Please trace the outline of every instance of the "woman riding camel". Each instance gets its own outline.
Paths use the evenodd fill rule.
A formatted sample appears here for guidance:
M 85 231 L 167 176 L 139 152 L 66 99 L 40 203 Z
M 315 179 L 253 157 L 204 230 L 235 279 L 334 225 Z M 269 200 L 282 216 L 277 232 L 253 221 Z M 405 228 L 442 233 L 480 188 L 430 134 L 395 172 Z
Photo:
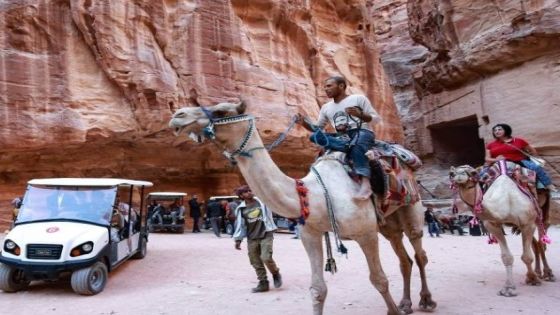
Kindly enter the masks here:
M 528 169 L 535 171 L 538 180 L 550 191 L 556 192 L 557 188 L 553 185 L 549 176 L 543 168 L 529 159 L 529 155 L 536 156 L 537 154 L 536 150 L 524 139 L 517 137 L 512 137 L 512 128 L 506 124 L 497 124 L 492 129 L 492 133 L 495 140 L 486 146 L 486 154 L 485 158 L 486 162 L 490 164 L 503 159 L 519 164 Z

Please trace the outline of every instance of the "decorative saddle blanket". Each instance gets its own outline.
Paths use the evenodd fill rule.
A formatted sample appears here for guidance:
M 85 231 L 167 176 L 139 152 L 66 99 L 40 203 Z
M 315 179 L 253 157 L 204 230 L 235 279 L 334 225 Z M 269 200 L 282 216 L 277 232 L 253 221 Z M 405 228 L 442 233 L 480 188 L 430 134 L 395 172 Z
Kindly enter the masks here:
M 372 178 L 372 187 L 378 196 L 382 196 L 381 210 L 385 215 L 390 206 L 398 207 L 412 204 L 420 200 L 420 196 L 417 183 L 412 173 L 414 169 L 400 158 L 398 154 L 392 155 L 377 155 L 380 153 L 376 153 L 376 158 L 370 162 L 370 165 L 376 163 L 380 165 L 384 173 L 385 181 L 385 188 L 382 192 L 374 186 L 379 182 L 374 182 L 374 178 Z M 372 172 L 372 174 L 376 174 L 376 172 Z
M 377 197 L 380 197 L 379 204 L 384 215 L 391 206 L 399 207 L 412 204 L 420 200 L 420 196 L 417 183 L 412 173 L 415 170 L 422 164 L 419 158 L 410 151 L 399 145 L 389 143 L 377 140 L 375 145 L 371 151 L 374 154 L 369 156 L 372 172 L 371 183 L 372 189 Z M 318 159 L 334 159 L 340 162 L 345 168 L 349 175 L 354 178 L 355 176 L 352 170 L 352 162 L 346 159 L 346 154 L 338 151 L 329 151 Z
M 506 170 L 506 175 L 511 178 L 520 186 L 527 189 L 536 187 L 536 175 L 535 171 L 530 170 L 521 166 L 521 165 L 509 161 L 505 163 L 507 171 Z M 484 192 L 492 185 L 496 178 L 502 174 L 498 163 L 494 163 L 489 167 L 485 168 L 484 167 L 480 173 L 480 181 L 482 184 L 482 188 Z

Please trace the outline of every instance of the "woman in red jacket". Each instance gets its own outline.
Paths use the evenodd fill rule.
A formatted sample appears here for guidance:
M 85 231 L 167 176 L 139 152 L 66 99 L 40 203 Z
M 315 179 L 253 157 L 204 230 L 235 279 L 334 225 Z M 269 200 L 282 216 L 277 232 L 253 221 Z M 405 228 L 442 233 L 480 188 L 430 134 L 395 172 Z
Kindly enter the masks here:
M 552 183 L 550 178 L 543 168 L 531 161 L 525 152 L 533 156 L 537 155 L 536 150 L 523 139 L 518 137 L 512 137 L 512 128 L 506 124 L 497 124 L 492 129 L 493 136 L 495 140 L 486 146 L 486 155 L 485 160 L 489 163 L 493 163 L 502 159 L 514 162 L 519 164 L 526 168 L 530 169 L 536 172 L 537 178 L 549 191 L 558 191 Z

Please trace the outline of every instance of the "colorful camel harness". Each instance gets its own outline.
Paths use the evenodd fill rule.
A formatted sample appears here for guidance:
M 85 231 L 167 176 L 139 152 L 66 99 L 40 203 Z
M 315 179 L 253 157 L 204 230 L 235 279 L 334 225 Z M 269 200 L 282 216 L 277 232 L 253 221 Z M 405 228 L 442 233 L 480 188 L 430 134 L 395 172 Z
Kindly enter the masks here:
M 537 217 L 536 221 L 539 233 L 539 239 L 542 244 L 550 244 L 551 240 L 547 235 L 543 220 L 543 212 L 538 203 L 537 197 L 533 195 L 527 186 L 527 183 L 523 184 L 518 175 L 514 174 L 508 174 L 508 168 L 505 160 L 501 160 L 494 165 L 497 165 L 497 171 L 494 172 L 490 171 L 491 175 L 486 175 L 486 179 L 481 179 L 478 174 L 474 175 L 468 175 L 468 179 L 467 183 L 472 183 L 472 186 L 468 186 L 467 188 L 475 188 L 475 200 L 473 205 L 466 202 L 473 210 L 474 218 L 469 222 L 471 225 L 475 225 L 479 223 L 478 216 L 483 212 L 482 202 L 484 193 L 480 185 L 480 182 L 484 184 L 487 190 L 498 176 L 508 176 L 512 178 L 520 191 L 528 197 L 532 202 L 537 213 Z M 456 199 L 458 194 L 458 187 L 452 180 L 451 188 L 454 192 L 453 209 L 453 213 L 457 213 Z M 490 234 L 489 235 L 488 244 L 498 243 L 496 237 Z M 524 169 L 525 171 L 530 173 L 530 177 L 534 179 L 534 175 L 533 171 Z M 517 172 L 522 171 L 518 169 Z

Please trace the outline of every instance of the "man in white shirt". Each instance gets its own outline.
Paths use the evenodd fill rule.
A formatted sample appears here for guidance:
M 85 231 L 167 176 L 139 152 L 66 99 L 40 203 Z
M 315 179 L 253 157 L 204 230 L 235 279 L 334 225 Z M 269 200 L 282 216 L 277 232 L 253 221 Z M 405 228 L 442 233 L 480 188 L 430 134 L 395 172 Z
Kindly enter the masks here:
M 324 86 L 325 93 L 333 100 L 322 106 L 317 124 L 311 124 L 308 119 L 300 116 L 299 122 L 307 129 L 314 132 L 311 138 L 313 142 L 325 146 L 325 148 L 345 152 L 349 155 L 354 165 L 354 170 L 360 177 L 360 189 L 353 198 L 360 200 L 368 200 L 372 193 L 370 182 L 371 172 L 368 159 L 364 154 L 375 144 L 375 135 L 371 126 L 382 120 L 364 95 L 353 94 L 349 96 L 346 92 L 346 80 L 339 76 L 334 76 L 327 79 Z M 339 135 L 345 135 L 345 137 L 326 135 L 322 132 L 328 122 L 333 126 Z M 320 141 L 321 137 L 327 141 Z

